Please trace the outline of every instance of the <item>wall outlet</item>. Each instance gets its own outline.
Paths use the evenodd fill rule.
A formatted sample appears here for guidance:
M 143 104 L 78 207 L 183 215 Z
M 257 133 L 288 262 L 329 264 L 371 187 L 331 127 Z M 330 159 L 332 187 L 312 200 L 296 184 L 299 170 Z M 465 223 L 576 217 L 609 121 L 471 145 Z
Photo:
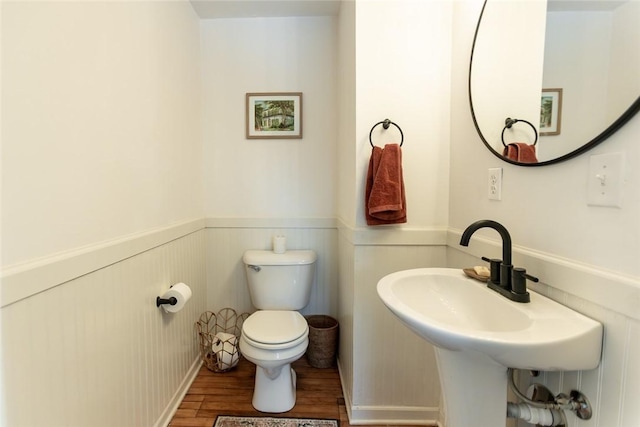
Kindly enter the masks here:
M 488 171 L 488 198 L 491 200 L 501 200 L 502 182 L 502 168 L 490 168 Z

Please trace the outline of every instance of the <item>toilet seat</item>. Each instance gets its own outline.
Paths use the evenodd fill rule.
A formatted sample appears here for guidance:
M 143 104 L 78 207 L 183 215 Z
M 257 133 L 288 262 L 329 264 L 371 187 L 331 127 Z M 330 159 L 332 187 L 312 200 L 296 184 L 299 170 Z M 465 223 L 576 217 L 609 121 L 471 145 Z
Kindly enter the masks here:
M 244 322 L 242 328 L 242 334 L 248 343 L 258 348 L 276 350 L 295 346 L 307 339 L 308 333 L 308 325 L 306 319 L 299 313 L 294 311 L 262 310 L 256 312 L 248 317 Z

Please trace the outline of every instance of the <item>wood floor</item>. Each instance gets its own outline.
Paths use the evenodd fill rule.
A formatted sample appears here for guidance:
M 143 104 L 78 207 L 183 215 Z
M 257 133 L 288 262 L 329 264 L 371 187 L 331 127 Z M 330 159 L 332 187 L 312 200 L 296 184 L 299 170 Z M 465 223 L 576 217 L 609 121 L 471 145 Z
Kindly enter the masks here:
M 292 364 L 297 376 L 297 397 L 295 407 L 288 412 L 277 415 L 260 413 L 253 408 L 251 402 L 254 383 L 255 365 L 242 359 L 236 369 L 226 373 L 213 373 L 203 366 L 187 393 L 169 426 L 174 427 L 212 427 L 217 415 L 272 416 L 338 419 L 341 427 L 350 427 L 345 406 L 337 368 L 317 369 L 310 366 L 304 357 Z

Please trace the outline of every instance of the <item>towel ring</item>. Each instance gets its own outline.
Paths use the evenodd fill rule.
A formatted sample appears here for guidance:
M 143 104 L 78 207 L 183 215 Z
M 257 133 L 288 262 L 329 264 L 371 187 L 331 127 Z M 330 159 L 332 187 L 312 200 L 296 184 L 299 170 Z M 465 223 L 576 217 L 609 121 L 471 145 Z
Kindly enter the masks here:
M 535 139 L 533 145 L 534 147 L 537 143 L 538 138 L 538 134 L 537 130 L 533 124 L 528 121 L 521 119 L 515 119 L 507 118 L 505 121 L 505 126 L 502 131 L 501 137 L 502 141 L 504 147 L 508 147 L 504 140 L 504 135 L 505 131 L 507 128 L 511 128 L 514 124 L 519 122 L 523 122 L 529 125 L 533 130 L 535 135 Z
M 372 135 L 373 131 L 378 125 L 382 124 L 384 129 L 388 129 L 390 125 L 394 125 L 399 131 L 401 135 L 401 138 L 400 147 L 403 145 L 403 141 L 404 137 L 403 133 L 401 129 L 397 124 L 387 119 L 384 120 L 379 122 L 374 125 L 371 129 L 369 136 L 370 145 L 374 148 L 374 145 L 372 141 Z

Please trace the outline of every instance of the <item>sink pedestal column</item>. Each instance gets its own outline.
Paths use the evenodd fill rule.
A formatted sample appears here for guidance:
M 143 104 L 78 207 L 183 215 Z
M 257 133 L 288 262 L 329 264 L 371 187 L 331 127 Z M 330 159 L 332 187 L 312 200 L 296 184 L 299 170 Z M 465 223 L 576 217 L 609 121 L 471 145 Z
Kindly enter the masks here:
M 443 394 L 447 427 L 467 427 L 471 426 L 494 427 L 505 427 L 507 417 L 507 368 L 479 353 L 464 351 L 453 351 L 435 347 L 439 374 Z

